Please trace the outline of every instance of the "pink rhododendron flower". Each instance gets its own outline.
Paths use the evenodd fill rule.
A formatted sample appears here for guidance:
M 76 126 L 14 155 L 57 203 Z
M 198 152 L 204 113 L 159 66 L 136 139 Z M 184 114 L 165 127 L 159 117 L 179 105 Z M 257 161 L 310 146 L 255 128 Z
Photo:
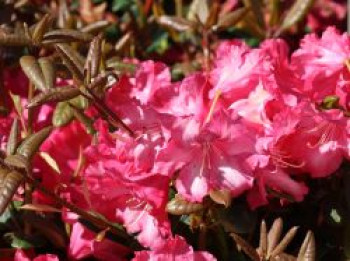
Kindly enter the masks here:
M 214 86 L 210 93 L 210 97 L 213 98 L 216 92 L 220 91 L 224 97 L 228 99 L 232 102 L 238 99 L 246 97 L 251 90 L 257 85 L 260 76 L 267 73 L 268 65 L 264 61 L 266 57 L 263 51 L 259 49 L 251 49 L 243 43 L 236 41 L 225 42 L 218 47 L 215 63 L 215 67 L 211 73 L 211 81 L 213 86 Z
M 69 257 L 74 260 L 78 260 L 89 257 L 94 257 L 100 260 L 106 260 L 104 261 L 113 260 L 119 261 L 126 260 L 125 257 L 130 251 L 126 247 L 111 241 L 105 238 L 100 241 L 96 241 L 96 234 L 83 227 L 78 221 L 73 225 L 70 239 L 69 252 Z
M 186 243 L 185 239 L 179 236 L 175 236 L 174 238 L 168 240 L 166 244 L 162 247 L 156 250 L 152 251 L 144 251 L 136 252 L 135 257 L 131 260 L 136 261 L 168 261 L 166 260 L 183 261 L 191 260 L 196 261 L 212 261 L 216 260 L 210 253 L 203 251 L 194 251 L 193 248 Z
M 66 126 L 55 129 L 45 141 L 40 148 L 42 154 L 34 159 L 34 174 L 40 176 L 42 183 L 46 188 L 51 189 L 58 193 L 65 191 L 65 187 L 68 191 L 75 182 L 80 182 L 80 173 L 76 172 L 78 167 L 79 157 L 82 157 L 84 149 L 91 143 L 92 136 L 88 135 L 81 123 L 75 121 Z M 39 191 L 35 191 L 33 195 L 35 200 L 40 203 L 53 203 L 45 196 Z
M 82 193 L 86 195 L 86 200 L 91 209 L 104 215 L 111 220 L 123 223 L 129 233 L 138 233 L 137 237 L 142 244 L 148 247 L 155 248 L 159 247 L 169 235 L 170 229 L 165 210 L 165 206 L 167 202 L 168 194 L 169 178 L 153 172 L 152 154 L 155 154 L 155 143 L 142 137 L 136 140 L 126 136 L 114 136 L 105 130 L 106 126 L 100 123 L 100 133 L 102 133 L 99 144 L 88 148 L 86 152 L 87 162 L 86 168 L 82 177 L 87 190 L 82 186 Z
M 157 98 L 157 92 L 162 89 L 166 88 L 170 85 L 171 79 L 169 68 L 164 64 L 151 61 L 147 61 L 140 64 L 135 76 L 135 85 L 131 92 L 131 96 L 139 100 L 142 105 L 147 104 L 153 100 Z
M 348 121 L 344 116 L 342 111 L 336 110 L 330 110 L 319 112 L 308 106 L 301 106 L 302 113 L 298 116 L 300 121 L 294 133 L 280 142 L 280 146 L 281 150 L 288 151 L 289 155 L 298 162 L 303 162 L 303 165 L 301 169 L 309 173 L 314 177 L 323 177 L 331 174 L 338 169 L 343 159 L 347 154 L 347 148 L 348 140 L 347 127 Z
M 185 79 L 178 88 L 178 95 L 170 99 L 169 103 L 164 107 L 168 109 L 169 114 L 177 116 L 168 127 L 171 133 L 171 139 L 160 152 L 157 161 L 168 162 L 173 167 L 169 169 L 171 176 L 176 170 L 180 170 L 178 178 L 176 180 L 176 187 L 179 193 L 190 201 L 200 201 L 213 189 L 226 189 L 230 191 L 233 196 L 237 196 L 252 185 L 253 178 L 250 176 L 249 169 L 241 163 L 242 159 L 253 149 L 253 142 L 251 136 L 245 127 L 234 120 L 232 120 L 228 114 L 223 111 L 218 111 L 211 117 L 209 111 L 207 94 L 209 85 L 206 77 L 200 74 L 196 74 Z
M 346 65 L 350 56 L 350 37 L 346 34 L 339 34 L 335 28 L 330 27 L 323 33 L 321 38 L 319 38 L 314 34 L 307 35 L 302 41 L 301 46 L 292 56 L 292 64 L 295 68 L 296 71 L 304 82 L 303 91 L 304 95 L 316 100 L 321 98 L 321 99 L 328 95 L 334 95 L 337 82 L 340 78 L 341 74 L 347 71 L 348 69 Z

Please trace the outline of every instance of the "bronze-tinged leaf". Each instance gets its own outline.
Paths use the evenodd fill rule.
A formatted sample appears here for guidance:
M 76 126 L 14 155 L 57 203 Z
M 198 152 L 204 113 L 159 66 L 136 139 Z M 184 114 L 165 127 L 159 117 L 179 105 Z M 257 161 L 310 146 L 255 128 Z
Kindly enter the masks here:
M 79 55 L 73 48 L 66 44 L 56 44 L 56 49 L 63 61 L 67 67 L 79 82 L 83 83 L 84 76 L 83 63 L 81 63 L 81 59 L 80 59 Z
M 293 256 L 285 253 L 281 253 L 281 254 L 275 257 L 276 258 L 271 258 L 270 261 L 295 261 L 297 260 L 296 257 Z
M 268 240 L 267 237 L 267 229 L 265 220 L 262 220 L 260 228 L 260 234 L 259 247 L 258 251 L 261 258 L 262 259 L 266 257 L 267 253 Z
M 43 92 L 37 95 L 31 99 L 30 103 L 25 107 L 30 108 L 36 107 L 49 102 L 59 102 L 69 100 L 76 97 L 80 94 L 80 90 L 77 88 L 70 86 L 62 86 L 64 87 L 59 87 L 51 89 L 49 89 L 45 92 Z
M 70 28 L 73 26 L 71 26 L 73 22 L 73 18 L 72 14 L 71 14 L 66 0 L 59 0 L 58 3 L 59 3 L 58 10 L 57 24 L 59 28 Z
M 106 61 L 107 65 L 107 68 L 113 69 L 116 73 L 123 74 L 130 73 L 128 74 L 133 74 L 135 73 L 137 69 L 137 65 L 130 63 L 126 63 L 117 58 L 112 58 Z
M 24 72 L 29 79 L 36 87 L 42 91 L 46 89 L 44 77 L 38 62 L 33 56 L 22 56 L 20 59 L 20 64 Z
M 61 43 L 78 42 L 88 42 L 92 40 L 93 36 L 90 34 L 71 29 L 60 29 L 56 30 L 53 30 L 45 34 L 43 38 L 43 44 Z
M 110 22 L 106 20 L 101 20 L 93 23 L 91 23 L 87 25 L 80 29 L 81 32 L 93 34 L 100 32 L 107 28 L 110 24 Z
M 282 33 L 289 28 L 296 24 L 304 18 L 312 6 L 314 2 L 314 0 L 297 0 L 290 9 L 287 13 L 281 24 L 281 25 L 275 34 L 275 37 L 279 36 Z
M 94 240 L 97 242 L 100 242 L 105 239 L 106 235 L 106 234 L 109 230 L 111 228 L 107 228 L 103 230 L 97 234 Z
M 279 18 L 280 6 L 280 0 L 269 0 L 269 4 L 268 9 L 269 7 L 269 13 L 270 17 L 269 18 L 269 25 L 272 27 L 278 24 L 280 17 Z
M 194 28 L 195 27 L 195 23 L 193 23 L 193 22 L 180 17 L 175 16 L 171 16 L 163 15 L 159 17 L 157 21 L 159 24 L 181 32 L 190 30 Z
M 207 0 L 193 0 L 189 8 L 189 10 L 187 16 L 188 20 L 196 22 L 199 20 L 202 24 L 205 24 L 209 16 L 209 5 Z
M 54 87 L 55 79 L 55 68 L 50 58 L 46 57 L 44 57 L 38 59 L 38 62 L 42 71 L 44 77 L 45 83 L 46 88 L 50 89 Z
M 253 13 L 259 27 L 263 29 L 265 26 L 263 10 L 263 4 L 261 0 L 243 0 L 244 5 L 248 8 L 252 10 Z
M 247 12 L 247 13 L 235 26 L 236 28 L 241 29 L 242 29 L 247 32 L 251 35 L 257 38 L 262 39 L 266 38 L 266 31 L 259 26 L 255 21 L 254 16 L 252 12 Z
M 0 167 L 0 214 L 1 216 L 7 207 L 13 196 L 24 179 L 23 175 L 17 171 L 13 170 L 9 170 L 9 169 L 4 167 Z
M 224 205 L 226 208 L 230 206 L 231 204 L 232 197 L 231 196 L 230 191 L 226 190 L 211 190 L 209 194 L 210 198 L 216 203 L 222 205 Z
M 5 158 L 4 163 L 8 166 L 19 169 L 23 169 L 27 171 L 30 169 L 30 165 L 31 165 L 29 161 L 25 156 L 17 154 L 13 155 L 9 155 Z
M 291 242 L 295 235 L 298 229 L 298 227 L 295 227 L 291 228 L 280 242 L 272 251 L 270 255 L 270 257 L 275 257 L 281 254 L 286 248 L 290 242 Z
M 102 39 L 102 34 L 97 35 L 99 36 L 94 37 L 94 38 L 91 43 L 85 63 L 84 70 L 84 74 L 86 75 L 88 70 L 89 71 L 91 72 L 89 74 L 91 78 L 95 78 L 98 74 L 99 73 L 101 57 L 102 49 L 102 43 L 103 37 Z
M 203 209 L 203 205 L 199 203 L 195 203 L 189 202 L 182 198 L 178 195 L 177 195 L 170 201 L 169 201 L 166 207 L 167 212 L 173 215 L 186 215 L 197 212 Z
M 28 37 L 25 35 L 12 34 L 8 34 L 0 33 L 0 46 L 32 46 L 33 44 L 32 40 Z
M 50 134 L 53 128 L 51 126 L 47 127 L 46 127 L 35 133 L 26 138 L 20 145 L 17 150 L 17 154 L 22 155 L 28 159 L 31 160 L 34 155 L 39 149 L 41 145 L 46 139 Z
M 249 8 L 243 7 L 241 8 L 239 8 L 234 11 L 225 14 L 219 17 L 218 23 L 212 27 L 213 32 L 214 31 L 217 31 L 224 30 L 235 25 L 235 24 L 239 22 L 246 16 L 249 11 Z
M 48 14 L 46 14 L 35 26 L 32 35 L 32 39 L 35 44 L 40 44 L 43 38 L 44 34 L 49 28 L 51 25 L 53 21 L 52 17 Z
M 102 75 L 102 74 L 98 76 L 86 87 L 92 90 L 97 90 L 106 87 L 107 83 L 108 85 L 108 80 L 111 75 L 110 74 L 106 74 Z
M 213 25 L 217 23 L 220 9 L 220 4 L 217 2 L 215 2 L 210 5 L 209 15 L 207 19 L 205 24 L 205 28 L 209 28 L 213 26 Z
M 114 47 L 117 52 L 119 53 L 126 49 L 126 48 L 130 46 L 129 44 L 132 38 L 132 32 L 128 32 L 122 36 L 116 43 Z
M 86 109 L 88 107 L 89 103 L 89 102 L 86 98 L 82 96 L 77 96 L 79 97 L 74 98 L 69 101 L 67 101 L 75 107 L 79 109 Z
M 275 220 L 268 234 L 268 243 L 267 256 L 270 256 L 272 252 L 278 243 L 283 229 L 283 222 L 281 218 L 279 218 Z
M 316 259 L 316 246 L 315 239 L 314 235 L 312 231 L 308 231 L 308 232 L 305 238 L 298 254 L 297 261 L 315 261 Z
M 250 244 L 237 234 L 233 233 L 230 234 L 238 246 L 243 250 L 246 255 L 250 257 L 253 261 L 260 261 L 260 258 L 257 252 Z
M 63 126 L 67 124 L 74 118 L 74 114 L 73 111 L 69 105 L 68 102 L 62 102 L 58 103 L 54 111 L 52 120 L 53 124 L 55 127 L 59 127 Z
M 11 129 L 7 143 L 6 147 L 6 151 L 7 155 L 13 155 L 16 151 L 18 145 L 20 132 L 19 123 L 19 122 L 18 118 L 15 118 L 12 124 Z
M 41 204 L 25 204 L 20 207 L 20 209 L 33 211 L 42 212 L 46 212 L 53 213 L 51 212 L 60 213 L 61 211 L 61 210 L 56 208 L 49 205 Z

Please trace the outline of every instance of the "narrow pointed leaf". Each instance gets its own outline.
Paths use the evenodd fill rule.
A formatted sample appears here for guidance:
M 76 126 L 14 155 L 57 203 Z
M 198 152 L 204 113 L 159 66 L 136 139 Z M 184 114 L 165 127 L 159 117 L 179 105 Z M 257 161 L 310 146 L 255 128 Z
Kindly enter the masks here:
M 195 25 L 193 22 L 180 17 L 175 16 L 171 16 L 163 15 L 158 18 L 157 22 L 161 25 L 165 26 L 180 32 L 185 31 L 187 31 L 192 29 L 196 26 Z
M 39 153 L 39 154 L 44 161 L 55 171 L 59 174 L 61 174 L 60 168 L 59 167 L 55 159 L 51 157 L 51 155 L 46 152 L 42 151 L 40 152 Z
M 261 0 L 243 0 L 243 2 L 246 7 L 251 9 L 257 22 L 259 27 L 261 28 L 265 28 L 265 25 L 263 11 L 263 4 Z
M 95 238 L 95 241 L 100 242 L 105 239 L 106 235 L 106 234 L 109 230 L 109 228 L 108 228 L 106 229 L 105 229 L 98 233 Z
M 231 205 L 231 200 L 232 198 L 230 192 L 227 190 L 211 190 L 209 194 L 210 198 L 216 203 L 223 205 L 227 208 L 228 207 Z
M 44 128 L 37 132 L 31 135 L 23 141 L 20 145 L 17 150 L 17 154 L 23 155 L 24 156 L 30 160 L 31 160 L 34 155 L 39 149 L 41 145 L 46 139 L 50 134 L 52 130 L 51 126 Z
M 84 78 L 83 69 L 83 63 L 81 63 L 81 60 L 78 53 L 68 45 L 66 44 L 56 44 L 56 49 L 63 61 L 67 67 L 76 78 L 78 80 L 82 83 Z
M 272 258 L 275 257 L 283 252 L 294 237 L 298 229 L 298 227 L 294 227 L 290 229 L 278 245 L 272 250 L 271 255 Z
M 189 202 L 185 200 L 178 196 L 174 196 L 176 197 L 169 201 L 166 207 L 167 212 L 174 215 L 187 215 L 192 213 L 197 212 L 203 209 L 203 205 L 199 203 L 195 203 Z
M 57 30 L 53 30 L 45 34 L 43 40 L 43 44 L 50 43 L 60 43 L 79 42 L 88 42 L 92 40 L 93 36 L 90 34 L 70 29 L 59 29 Z
M 15 118 L 12 124 L 11 129 L 7 143 L 6 147 L 6 151 L 7 155 L 13 155 L 15 152 L 18 145 L 18 141 L 20 133 L 19 122 L 18 118 Z
M 55 68 L 50 58 L 44 57 L 39 59 L 38 58 L 38 62 L 42 71 L 44 78 L 46 88 L 50 89 L 54 87 L 55 79 Z
M 74 115 L 73 111 L 72 110 L 67 102 L 61 102 L 59 103 L 58 103 L 54 111 L 52 120 L 55 127 L 59 127 L 63 126 L 67 124 L 73 119 Z
M 209 28 L 213 26 L 213 25 L 217 23 L 220 9 L 220 6 L 218 2 L 215 2 L 210 5 L 209 15 L 207 19 L 205 24 L 205 28 Z
M 47 14 L 36 24 L 32 34 L 32 38 L 34 42 L 34 43 L 38 44 L 42 41 L 44 34 L 48 29 L 50 27 L 53 20 L 49 14 Z
M 312 6 L 314 2 L 314 0 L 297 0 L 290 9 L 283 20 L 280 27 L 277 31 L 275 35 L 275 36 L 279 36 L 280 34 L 300 21 L 305 17 L 309 10 Z
M 239 245 L 247 256 L 248 256 L 254 261 L 260 261 L 260 258 L 257 252 L 256 251 L 250 244 L 237 234 L 233 233 L 231 233 L 232 238 L 233 238 L 237 245 Z
M 61 211 L 62 210 L 53 207 L 49 205 L 41 204 L 26 204 L 22 206 L 21 205 L 20 209 L 27 210 L 42 212 L 48 212 L 52 213 L 53 212 L 60 213 Z
M 2 215 L 5 210 L 12 199 L 13 196 L 24 179 L 24 176 L 20 173 L 17 171 L 7 169 L 9 168 L 0 167 L 0 215 Z
M 199 20 L 202 24 L 205 24 L 209 16 L 209 8 L 208 1 L 206 0 L 193 0 L 190 6 L 187 17 L 189 19 L 188 20 L 196 22 Z
M 107 61 L 107 67 L 110 68 L 114 69 L 116 73 L 125 74 L 125 73 L 134 74 L 137 69 L 137 65 L 130 63 L 126 63 L 117 59 L 112 58 L 108 60 Z
M 121 52 L 126 49 L 126 48 L 130 46 L 130 42 L 132 38 L 132 32 L 128 32 L 122 36 L 116 43 L 114 47 L 117 52 Z
M 10 95 L 15 108 L 17 113 L 18 113 L 19 117 L 22 117 L 23 111 L 22 105 L 21 103 L 21 99 L 19 95 L 16 95 L 10 92 Z
M 20 64 L 24 72 L 29 79 L 36 87 L 42 91 L 46 90 L 44 77 L 38 62 L 37 61 L 33 56 L 22 56 L 20 59 Z
M 102 43 L 103 37 L 102 39 L 102 34 L 100 34 L 93 39 L 90 45 L 84 68 L 85 75 L 88 69 L 90 70 L 90 74 L 91 78 L 92 78 L 96 77 L 99 71 L 101 58 L 102 48 Z
M 276 246 L 278 243 L 282 232 L 283 226 L 283 222 L 281 218 L 279 218 L 275 220 L 268 234 L 268 246 L 267 255 L 270 256 L 273 250 Z
M 91 23 L 87 25 L 80 29 L 81 32 L 93 34 L 100 32 L 107 28 L 110 24 L 110 22 L 105 20 L 100 20 L 102 21 L 97 21 L 93 23 Z
M 49 102 L 59 102 L 69 100 L 76 97 L 80 94 L 80 90 L 77 88 L 70 86 L 63 86 L 65 87 L 61 87 L 50 89 L 35 96 L 30 102 L 27 106 L 27 108 L 31 108 L 36 107 Z
M 224 30 L 235 25 L 235 24 L 239 22 L 246 16 L 249 11 L 249 8 L 243 7 L 242 8 L 236 9 L 236 10 L 229 13 L 223 15 L 219 17 L 218 23 L 215 25 L 214 25 L 212 29 L 215 31 L 222 30 Z
M 0 46 L 29 46 L 33 45 L 32 40 L 25 35 L 10 34 L 6 34 L 0 33 Z
M 267 253 L 267 248 L 268 244 L 267 239 L 267 229 L 265 220 L 262 220 L 260 230 L 260 234 L 259 249 L 260 257 L 262 258 L 266 257 Z
M 10 155 L 6 157 L 4 161 L 7 166 L 13 167 L 19 169 L 23 169 L 27 171 L 30 169 L 30 165 L 31 165 L 29 161 L 25 156 L 17 154 L 13 155 Z
M 316 259 L 316 246 L 315 239 L 314 235 L 312 231 L 309 231 L 306 236 L 305 238 L 298 254 L 297 261 L 315 261 Z
M 280 6 L 280 0 L 269 0 L 269 10 L 270 16 L 269 21 L 269 25 L 273 27 L 274 26 L 278 24 L 280 17 L 279 18 Z

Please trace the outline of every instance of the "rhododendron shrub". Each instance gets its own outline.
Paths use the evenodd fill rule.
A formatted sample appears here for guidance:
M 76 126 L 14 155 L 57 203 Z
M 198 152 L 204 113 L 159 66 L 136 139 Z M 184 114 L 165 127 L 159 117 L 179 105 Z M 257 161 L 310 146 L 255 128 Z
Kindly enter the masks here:
M 207 1 L 175 1 L 174 10 L 176 16 L 168 15 L 161 1 L 142 1 L 107 4 L 79 0 L 79 8 L 69 1 L 49 1 L 53 14 L 41 15 L 49 5 L 42 0 L 43 9 L 32 17 L 22 7 L 28 3 L 10 4 L 12 17 L 0 30 L 0 54 L 10 52 L 0 64 L 0 233 L 0 259 L 9 260 L 220 260 L 246 260 L 243 253 L 253 260 L 317 260 L 315 243 L 327 257 L 348 250 L 349 226 L 347 219 L 350 207 L 350 181 L 348 177 L 350 150 L 350 36 L 322 21 L 344 18 L 344 2 L 338 1 L 290 1 L 256 1 L 256 6 L 251 6 L 250 1 Z M 300 250 L 291 245 L 298 258 L 291 255 L 286 247 L 296 233 L 298 226 L 320 232 L 308 232 Z M 277 219 L 267 234 L 266 223 L 282 215 L 288 227 L 293 226 L 279 245 L 282 228 L 282 219 Z M 36 22 L 33 26 L 11 25 L 24 14 Z M 153 34 L 154 26 L 161 26 L 167 33 L 149 41 L 147 34 Z M 253 247 L 243 238 L 260 239 L 259 247 Z M 300 41 L 290 42 L 290 36 L 304 35 Z M 248 33 L 253 39 L 236 38 L 243 32 Z M 119 23 L 117 33 L 108 25 Z M 12 65 L 12 56 L 17 57 L 19 65 Z M 112 37 L 120 37 L 119 42 L 111 44 Z M 303 28 L 303 18 L 309 28 Z M 343 238 L 331 239 L 335 234 Z M 103 16 L 107 21 L 97 21 Z

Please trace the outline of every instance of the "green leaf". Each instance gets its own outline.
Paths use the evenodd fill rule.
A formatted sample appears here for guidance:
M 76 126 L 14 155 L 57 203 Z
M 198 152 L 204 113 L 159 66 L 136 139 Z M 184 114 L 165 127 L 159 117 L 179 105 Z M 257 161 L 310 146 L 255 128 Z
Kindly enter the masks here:
M 146 52 L 150 53 L 155 52 L 161 55 L 162 54 L 169 48 L 169 35 L 167 32 L 163 32 L 158 34 L 157 34 L 153 40 L 152 44 L 147 48 Z
M 112 11 L 115 12 L 124 11 L 130 8 L 134 3 L 134 1 L 132 0 L 113 0 L 112 7 Z
M 5 239 L 6 239 L 11 242 L 11 247 L 15 248 L 26 249 L 33 248 L 34 246 L 31 242 L 25 239 L 20 237 L 21 236 L 16 235 L 13 233 L 8 233 L 4 235 Z
M 330 216 L 334 222 L 339 224 L 340 222 L 341 224 L 342 218 L 340 214 L 339 214 L 338 210 L 333 208 L 330 213 Z
M 283 32 L 299 22 L 305 17 L 312 6 L 314 2 L 314 0 L 297 0 L 289 10 L 286 15 L 282 22 L 280 27 L 275 34 L 275 37 L 279 36 Z
M 11 93 L 10 91 L 10 95 L 13 102 L 16 110 L 20 118 L 22 115 L 23 111 L 21 103 L 21 100 L 19 96 Z
M 53 114 L 53 119 L 52 119 L 54 127 L 59 127 L 63 126 L 67 124 L 73 119 L 74 115 L 74 114 L 71 108 L 67 102 L 62 102 L 58 103 Z

